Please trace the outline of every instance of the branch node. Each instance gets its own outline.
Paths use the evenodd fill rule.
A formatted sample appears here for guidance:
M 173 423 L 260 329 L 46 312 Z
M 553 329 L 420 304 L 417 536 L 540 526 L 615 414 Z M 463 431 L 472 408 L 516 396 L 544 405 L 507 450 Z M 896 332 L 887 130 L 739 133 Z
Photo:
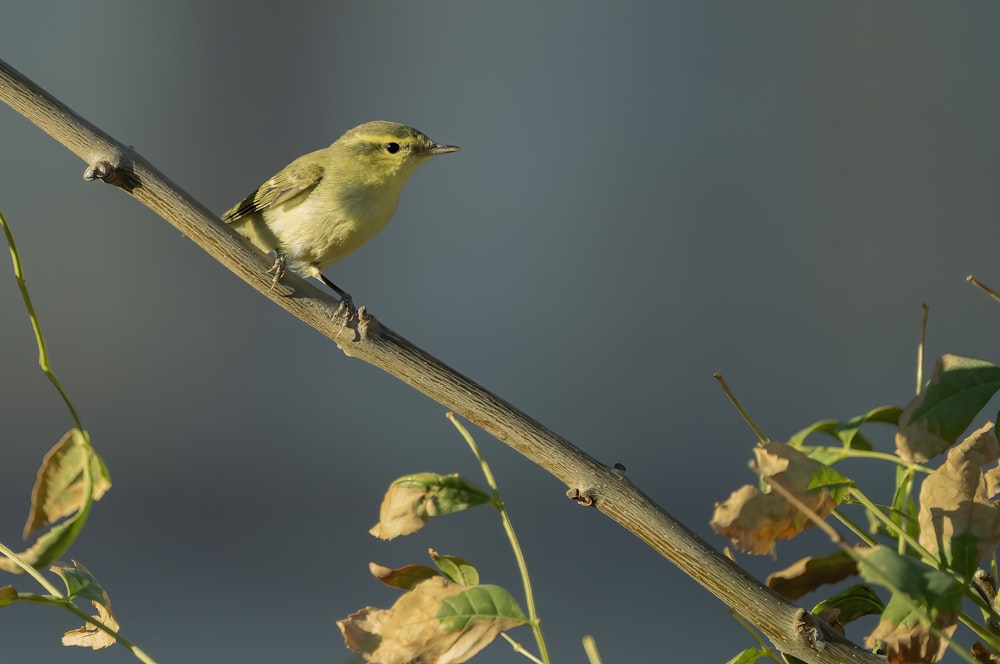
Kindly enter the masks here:
M 817 618 L 804 609 L 800 609 L 796 614 L 794 623 L 796 632 L 804 636 L 808 641 L 811 647 L 818 651 L 822 651 L 826 646 L 826 641 L 823 630 L 823 625 Z
M 378 335 L 380 329 L 380 325 L 377 319 L 368 313 L 366 306 L 364 305 L 357 309 L 357 330 L 362 340 L 369 340 Z
M 88 181 L 101 180 L 106 183 L 119 187 L 131 194 L 135 188 L 140 186 L 140 182 L 131 169 L 116 166 L 106 159 L 100 159 L 91 163 L 84 171 L 83 178 Z
M 572 500 L 583 506 L 592 506 L 595 504 L 596 498 L 590 494 L 589 490 L 585 489 L 581 490 L 580 488 L 571 488 L 566 491 L 566 496 Z

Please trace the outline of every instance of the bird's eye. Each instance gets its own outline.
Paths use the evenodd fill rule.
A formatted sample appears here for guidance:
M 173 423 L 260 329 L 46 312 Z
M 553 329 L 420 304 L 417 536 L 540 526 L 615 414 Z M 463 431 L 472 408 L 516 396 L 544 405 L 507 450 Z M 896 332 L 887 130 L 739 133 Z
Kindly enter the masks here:
M 400 145 L 395 142 L 390 142 L 385 144 L 384 149 L 390 154 L 396 154 L 400 149 Z

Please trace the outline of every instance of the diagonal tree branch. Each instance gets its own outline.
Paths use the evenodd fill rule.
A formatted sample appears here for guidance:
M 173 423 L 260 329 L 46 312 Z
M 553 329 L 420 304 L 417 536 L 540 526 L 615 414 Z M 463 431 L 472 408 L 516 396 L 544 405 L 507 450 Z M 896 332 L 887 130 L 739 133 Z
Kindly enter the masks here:
M 567 495 L 584 505 L 591 505 L 629 530 L 765 633 L 781 651 L 816 664 L 851 662 L 875 663 L 885 661 L 830 632 L 826 625 L 770 590 L 659 507 L 620 472 L 602 464 L 495 395 L 417 347 L 367 313 L 364 306 L 356 312 L 340 305 L 324 292 L 290 273 L 275 288 L 267 271 L 273 262 L 230 231 L 205 207 L 185 193 L 136 152 L 118 142 L 82 118 L 4 62 L 0 60 L 0 98 L 87 163 L 85 179 L 100 179 L 121 188 L 173 225 L 221 263 L 268 298 L 336 343 L 344 353 L 380 368 L 471 421 L 555 476 L 569 487 Z

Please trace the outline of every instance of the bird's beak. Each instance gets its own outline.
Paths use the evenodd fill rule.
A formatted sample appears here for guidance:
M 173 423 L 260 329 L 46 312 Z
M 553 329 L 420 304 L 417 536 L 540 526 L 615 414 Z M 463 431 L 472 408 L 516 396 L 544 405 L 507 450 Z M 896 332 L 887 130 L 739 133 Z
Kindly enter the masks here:
M 441 145 L 435 144 L 421 152 L 421 155 L 426 156 L 431 156 L 459 151 L 461 148 L 457 146 Z

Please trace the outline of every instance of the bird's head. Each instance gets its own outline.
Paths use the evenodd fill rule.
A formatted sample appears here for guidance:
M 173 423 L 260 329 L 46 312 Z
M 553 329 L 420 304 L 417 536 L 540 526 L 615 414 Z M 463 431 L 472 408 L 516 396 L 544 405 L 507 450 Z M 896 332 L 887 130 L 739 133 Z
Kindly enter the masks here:
M 385 121 L 373 121 L 362 124 L 347 131 L 331 147 L 351 163 L 343 165 L 356 181 L 371 185 L 394 184 L 401 187 L 413 172 L 431 156 L 458 151 L 459 147 L 438 144 L 416 129 L 396 123 Z

